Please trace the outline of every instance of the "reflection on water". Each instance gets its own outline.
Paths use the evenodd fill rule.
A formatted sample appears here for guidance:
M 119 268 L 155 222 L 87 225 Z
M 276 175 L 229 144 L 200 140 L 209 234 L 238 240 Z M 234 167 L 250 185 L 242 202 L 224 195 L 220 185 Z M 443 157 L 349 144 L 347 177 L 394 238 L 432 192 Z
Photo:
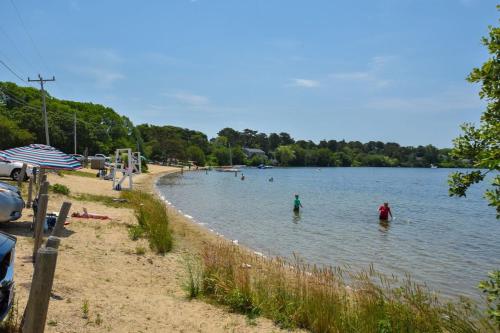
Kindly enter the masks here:
M 379 224 L 380 226 L 379 230 L 383 233 L 387 233 L 389 230 L 391 224 L 392 223 L 386 220 L 379 220 Z
M 408 272 L 418 281 L 425 282 L 431 287 L 449 295 L 464 294 L 471 297 L 479 297 L 475 285 L 484 278 L 487 272 L 500 267 L 500 224 L 496 221 L 494 208 L 489 207 L 482 196 L 487 182 L 474 186 L 466 198 L 452 198 L 448 197 L 447 176 L 453 170 L 437 169 L 383 168 L 322 168 L 320 172 L 315 168 L 266 169 L 245 169 L 245 182 L 231 173 L 213 172 L 188 172 L 183 175 L 163 177 L 158 184 L 158 188 L 168 200 L 196 221 L 206 223 L 207 227 L 259 252 L 288 257 L 295 253 L 309 262 L 337 266 L 348 265 L 357 269 L 373 263 L 376 269 L 385 273 L 402 275 Z M 396 218 L 391 222 L 378 223 L 378 206 L 388 201 Z M 299 194 L 305 208 L 297 215 L 291 212 L 295 193 Z
M 301 215 L 300 211 L 297 211 L 293 210 L 293 223 L 297 224 L 299 223 L 301 219 Z

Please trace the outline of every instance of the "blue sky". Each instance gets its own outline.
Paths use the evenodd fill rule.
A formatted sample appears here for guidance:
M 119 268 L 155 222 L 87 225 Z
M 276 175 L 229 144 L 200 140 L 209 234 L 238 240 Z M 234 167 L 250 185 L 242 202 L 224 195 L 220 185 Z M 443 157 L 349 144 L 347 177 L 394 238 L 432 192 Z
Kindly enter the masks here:
M 109 1 L 71 0 L 35 1 L 5 0 L 0 3 L 0 58 L 24 77 L 37 75 L 56 76 L 57 82 L 47 84 L 48 91 L 55 97 L 104 104 L 127 116 L 135 123 L 169 124 L 203 131 L 210 137 L 226 126 L 238 129 L 250 128 L 268 133 L 286 131 L 297 139 L 330 139 L 395 141 L 405 145 L 431 144 L 448 148 L 463 122 L 477 122 L 484 106 L 477 96 L 478 87 L 464 81 L 471 68 L 480 65 L 488 56 L 479 39 L 487 33 L 487 26 L 499 24 L 494 0 L 445 0 L 309 1 L 281 0 L 240 1 L 230 0 Z M 24 84 L 1 66 L 0 79 Z M 19 20 L 12 1 L 20 13 Z

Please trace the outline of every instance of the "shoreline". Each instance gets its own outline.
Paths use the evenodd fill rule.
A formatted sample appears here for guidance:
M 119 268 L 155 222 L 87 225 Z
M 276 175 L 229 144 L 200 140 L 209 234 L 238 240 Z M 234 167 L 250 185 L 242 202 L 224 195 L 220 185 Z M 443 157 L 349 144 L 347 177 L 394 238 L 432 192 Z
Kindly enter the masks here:
M 177 219 L 182 219 L 184 224 L 185 224 L 191 228 L 195 228 L 199 236 L 202 236 L 201 243 L 208 242 L 220 242 L 220 241 L 237 246 L 249 254 L 256 255 L 263 258 L 269 258 L 265 254 L 250 247 L 240 244 L 238 239 L 231 239 L 220 233 L 214 229 L 208 227 L 208 224 L 195 219 L 190 215 L 179 209 L 160 192 L 157 186 L 158 181 L 163 177 L 181 173 L 181 171 L 174 171 L 172 172 L 166 172 L 161 174 L 155 175 L 153 182 L 150 185 L 150 191 L 163 202 L 169 213 L 175 214 Z M 183 171 L 186 172 L 197 172 L 195 169 L 190 171 Z
M 76 332 L 221 332 L 235 332 L 258 333 L 285 332 L 264 317 L 251 324 L 244 315 L 230 312 L 226 307 L 208 303 L 203 300 L 189 300 L 184 287 L 187 281 L 186 260 L 200 253 L 203 245 L 209 242 L 213 244 L 221 239 L 211 235 L 203 229 L 164 204 L 168 210 L 170 226 L 174 237 L 174 248 L 161 256 L 151 250 L 147 239 L 131 240 L 128 228 L 138 223 L 135 211 L 125 205 L 115 204 L 109 205 L 98 197 L 119 198 L 120 192 L 111 190 L 111 183 L 98 178 L 73 174 L 60 175 L 51 173 L 48 178 L 51 184 L 61 184 L 70 188 L 70 195 L 49 193 L 49 211 L 58 211 L 64 201 L 72 201 L 69 218 L 62 237 L 45 329 L 47 333 Z M 25 209 L 21 220 L 1 225 L 3 230 L 17 237 L 15 260 L 16 305 L 20 317 L 27 302 L 33 271 L 31 257 L 33 246 L 32 234 L 29 230 L 32 216 L 31 210 Z M 148 173 L 134 176 L 134 189 L 153 194 L 156 180 L 166 174 L 177 172 L 179 169 L 153 166 Z M 71 217 L 71 213 L 80 212 L 84 207 L 91 213 L 108 215 L 111 220 L 98 220 Z M 88 314 L 83 313 L 83 307 L 88 308 Z M 91 173 L 91 169 L 81 171 Z

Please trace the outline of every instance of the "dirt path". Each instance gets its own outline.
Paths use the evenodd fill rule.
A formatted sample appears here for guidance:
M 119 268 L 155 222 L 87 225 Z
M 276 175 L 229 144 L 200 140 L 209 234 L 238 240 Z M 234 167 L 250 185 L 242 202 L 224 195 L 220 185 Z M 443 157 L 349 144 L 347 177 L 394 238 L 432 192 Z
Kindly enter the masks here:
M 180 235 L 173 251 L 164 256 L 158 256 L 150 251 L 145 240 L 132 241 L 128 238 L 127 225 L 137 223 L 132 210 L 123 208 L 110 208 L 98 203 L 70 200 L 74 203 L 71 211 L 81 211 L 84 206 L 91 212 L 109 215 L 112 221 L 100 221 L 71 218 L 61 243 L 53 291 L 47 321 L 46 332 L 280 332 L 269 320 L 259 319 L 251 323 L 243 316 L 231 313 L 220 307 L 196 300 L 188 301 L 181 286 L 185 280 L 185 261 L 187 256 L 196 250 L 196 243 L 210 235 L 171 211 L 172 228 Z M 33 269 L 30 258 L 33 243 L 29 229 L 31 211 L 26 208 L 23 220 L 1 225 L 1 229 L 17 236 L 15 276 L 19 313 L 23 311 L 27 300 Z M 105 194 L 116 196 L 109 181 L 69 175 L 63 177 L 49 175 L 50 184 L 58 183 L 67 185 L 73 193 Z M 135 180 L 137 186 L 143 189 L 150 189 L 156 175 L 177 170 L 173 168 L 153 166 L 150 174 L 138 176 Z M 69 199 L 63 196 L 50 194 L 49 211 L 58 211 L 63 201 Z

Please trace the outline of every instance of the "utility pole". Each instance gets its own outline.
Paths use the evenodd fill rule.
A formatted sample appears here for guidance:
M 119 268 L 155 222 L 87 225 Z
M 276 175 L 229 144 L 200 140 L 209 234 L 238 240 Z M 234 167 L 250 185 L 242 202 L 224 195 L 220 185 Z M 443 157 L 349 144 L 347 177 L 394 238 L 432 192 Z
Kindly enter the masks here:
M 45 128 L 46 144 L 50 146 L 49 134 L 48 127 L 48 123 L 46 107 L 45 94 L 44 86 L 44 82 L 55 81 L 54 75 L 52 79 L 43 79 L 39 73 L 38 75 L 38 79 L 31 80 L 28 76 L 28 82 L 39 82 L 41 86 L 42 98 L 42 109 L 44 117 Z
M 74 124 L 73 128 L 74 132 L 74 154 L 77 154 L 77 140 L 76 123 L 76 112 L 74 112 Z

